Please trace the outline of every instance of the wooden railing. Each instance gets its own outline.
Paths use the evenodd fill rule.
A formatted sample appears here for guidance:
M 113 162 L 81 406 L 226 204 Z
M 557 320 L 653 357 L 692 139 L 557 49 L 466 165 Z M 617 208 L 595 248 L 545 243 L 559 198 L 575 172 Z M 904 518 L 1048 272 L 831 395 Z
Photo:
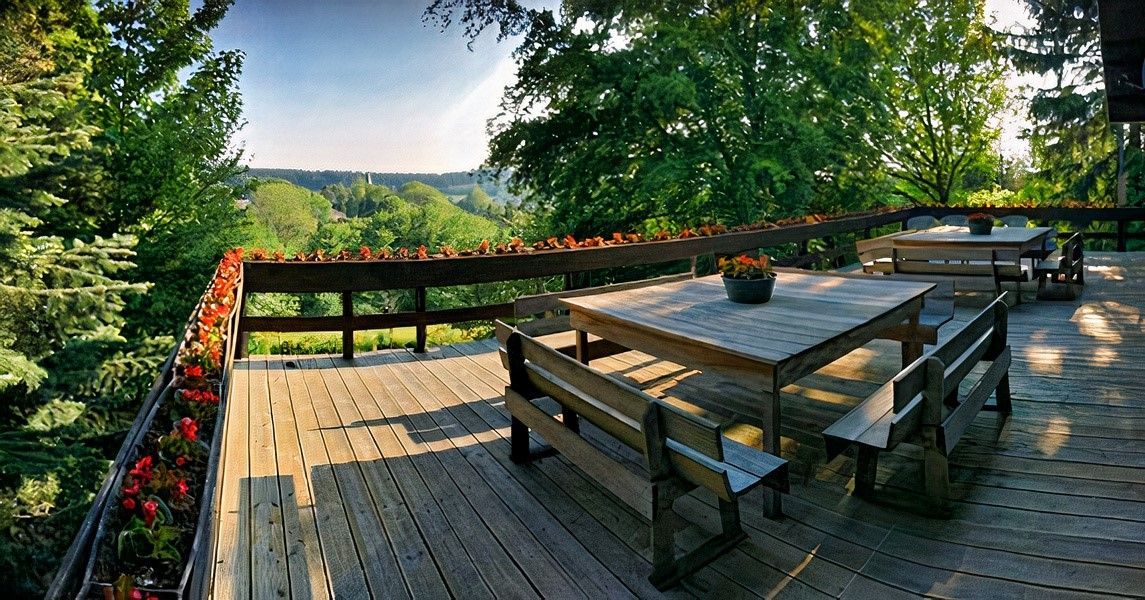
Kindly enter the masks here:
M 905 223 L 912 217 L 926 215 L 968 214 L 982 209 L 921 207 L 834 219 L 828 221 L 700 237 L 566 250 L 414 260 L 317 262 L 248 262 L 243 265 L 246 293 L 306 293 L 335 292 L 341 295 L 342 315 L 306 317 L 242 316 L 240 351 L 246 347 L 247 336 L 252 332 L 342 332 L 343 357 L 352 358 L 354 331 L 403 327 L 416 327 L 415 351 L 425 351 L 427 326 L 512 316 L 512 303 L 428 310 L 426 304 L 427 288 L 496 282 L 563 275 L 571 282 L 570 274 L 596 270 L 673 262 L 714 254 L 731 254 L 757 248 L 774 248 L 793 243 L 800 249 L 780 264 L 803 266 L 852 254 L 851 243 L 839 243 L 837 238 L 853 234 L 868 238 L 874 228 Z M 1145 208 L 1078 209 L 1072 208 L 1009 208 L 988 210 L 996 216 L 1024 215 L 1035 221 L 1084 223 L 1095 222 L 1116 222 L 1116 232 L 1086 232 L 1086 239 L 1116 239 L 1118 251 L 1125 251 L 1128 239 L 1145 239 L 1145 232 L 1128 232 L 1128 223 L 1145 220 Z M 415 310 L 382 314 L 354 314 L 353 294 L 357 292 L 412 289 L 415 295 Z M 828 241 L 828 251 L 809 252 L 809 241 L 819 239 Z

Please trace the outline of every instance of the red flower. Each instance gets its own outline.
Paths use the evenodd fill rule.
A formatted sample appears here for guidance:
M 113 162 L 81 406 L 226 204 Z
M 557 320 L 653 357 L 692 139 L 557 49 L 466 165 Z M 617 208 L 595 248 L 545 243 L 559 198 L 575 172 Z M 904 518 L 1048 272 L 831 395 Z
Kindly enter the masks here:
M 142 593 L 139 589 L 133 587 L 131 596 L 132 600 L 143 600 Z
M 137 495 L 140 491 L 140 485 L 138 481 L 133 481 L 132 485 L 123 488 L 122 493 L 126 496 L 133 496 Z
M 154 500 L 148 500 L 142 504 L 142 511 L 146 527 L 151 527 L 155 519 L 158 507 L 158 503 Z
M 134 511 L 136 507 L 136 502 L 134 498 L 129 497 L 123 499 L 122 504 L 123 508 L 129 511 Z
M 181 498 L 187 495 L 189 489 L 188 485 L 184 479 L 179 479 L 175 485 L 173 492 L 173 498 Z
M 152 474 L 152 459 L 150 455 L 145 455 L 137 461 L 134 467 L 128 474 L 144 484 L 150 481 Z
M 181 467 L 185 465 L 187 460 L 185 456 L 181 455 L 180 455 L 176 457 L 175 462 L 177 466 Z
M 187 378 L 201 378 L 203 375 L 203 368 L 199 365 L 190 365 L 185 368 L 184 373 Z
M 192 442 L 197 440 L 197 429 L 198 425 L 191 417 L 183 417 L 177 424 L 177 428 L 180 434 L 187 440 Z

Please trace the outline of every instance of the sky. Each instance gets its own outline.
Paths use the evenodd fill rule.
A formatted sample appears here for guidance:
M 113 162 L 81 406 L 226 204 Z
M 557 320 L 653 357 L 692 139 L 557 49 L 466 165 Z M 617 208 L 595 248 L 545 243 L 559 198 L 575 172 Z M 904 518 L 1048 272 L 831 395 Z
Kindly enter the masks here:
M 458 27 L 442 33 L 436 25 L 421 22 L 427 0 L 238 0 L 212 36 L 217 49 L 241 49 L 247 54 L 240 82 L 247 124 L 237 137 L 250 166 L 388 172 L 439 172 L 468 170 L 478 167 L 487 155 L 486 121 L 497 114 L 502 90 L 514 80 L 515 67 L 510 55 L 517 40 L 497 42 L 490 31 L 477 40 L 471 52 Z M 1024 124 L 1020 108 L 1003 120 L 1002 152 L 1007 155 L 1022 154 L 1026 145 L 1017 137 Z M 1024 19 L 1021 0 L 987 0 L 987 11 L 996 14 L 996 27 L 1004 29 Z M 1024 81 L 1011 79 L 1014 90 Z
M 238 0 L 212 36 L 216 49 L 241 49 L 247 54 L 240 82 L 246 125 L 238 137 L 251 166 L 396 172 L 440 172 L 472 169 L 480 165 L 487 153 L 486 121 L 497 113 L 501 92 L 516 72 L 510 54 L 514 46 L 512 39 L 497 45 L 493 34 L 481 37 L 470 52 L 458 28 L 442 33 L 437 26 L 421 22 L 426 0 Z

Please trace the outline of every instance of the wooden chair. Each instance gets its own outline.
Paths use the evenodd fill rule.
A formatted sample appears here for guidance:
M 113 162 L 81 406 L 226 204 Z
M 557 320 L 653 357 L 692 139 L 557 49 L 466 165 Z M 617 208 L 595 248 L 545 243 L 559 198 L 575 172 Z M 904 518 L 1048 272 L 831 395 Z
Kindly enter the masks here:
M 873 493 L 879 452 L 890 450 L 905 441 L 923 447 L 925 491 L 936 507 L 947 507 L 949 497 L 948 456 L 980 410 L 996 410 L 1007 415 L 1012 411 L 1008 375 L 1012 354 L 1007 342 L 1007 308 L 1003 297 L 999 297 L 950 339 L 925 354 L 823 432 L 829 458 L 833 458 L 852 445 L 858 446 L 855 480 L 856 495 L 868 496 Z M 989 367 L 979 375 L 970 377 L 971 370 L 981 361 L 991 362 Z M 974 382 L 965 395 L 960 394 L 959 385 L 969 376 Z M 993 392 L 996 399 L 995 406 L 985 404 Z
M 1076 298 L 1084 285 L 1084 260 L 1083 252 L 1084 240 L 1081 231 L 1070 236 L 1062 245 L 1060 249 L 1035 265 L 1033 274 L 1038 280 L 1037 299 L 1063 299 L 1071 300 Z
M 783 492 L 788 492 L 788 466 L 785 460 L 728 439 L 716 424 L 654 398 L 629 385 L 609 377 L 524 334 L 513 330 L 506 341 L 511 384 L 505 389 L 506 404 L 511 414 L 511 459 L 520 464 L 557 451 L 651 521 L 653 569 L 649 579 L 660 591 L 669 588 L 732 548 L 747 537 L 740 524 L 739 498 L 762 484 Z M 679 517 L 671 510 L 675 500 L 698 486 L 713 491 L 718 498 L 721 532 L 680 557 L 675 553 L 675 534 L 680 528 Z M 550 400 L 560 405 L 563 412 L 575 412 L 605 433 L 638 452 L 646 461 L 647 472 L 635 472 L 611 457 L 539 406 Z M 552 448 L 530 450 L 530 428 L 546 440 Z
M 940 223 L 943 225 L 957 226 L 964 227 L 968 226 L 968 215 L 957 215 L 949 215 L 940 219 Z
M 941 222 L 933 216 L 925 215 L 909 218 L 906 224 L 906 228 L 912 230 L 923 230 L 932 228 L 938 226 Z
M 1027 216 L 1021 215 L 1008 215 L 1000 218 L 1003 224 L 1008 227 L 1020 227 L 1024 228 L 1028 225 L 1029 219 Z

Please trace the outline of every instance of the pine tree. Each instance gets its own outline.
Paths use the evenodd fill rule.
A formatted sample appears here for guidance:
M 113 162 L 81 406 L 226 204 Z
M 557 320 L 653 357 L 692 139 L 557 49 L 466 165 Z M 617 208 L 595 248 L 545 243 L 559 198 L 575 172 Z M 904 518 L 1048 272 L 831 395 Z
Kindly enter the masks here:
M 1041 76 L 1045 83 L 1036 84 L 1030 102 L 1030 116 L 1034 125 L 1029 135 L 1035 165 L 1043 189 L 1032 190 L 1034 194 L 1049 200 L 1126 200 L 1116 190 L 1119 165 L 1133 188 L 1128 190 L 1128 196 L 1139 200 L 1144 190 L 1140 187 L 1145 173 L 1142 163 L 1142 142 L 1139 127 L 1110 126 L 1106 109 L 1099 38 L 1097 0 L 1027 0 L 1027 12 L 1034 20 L 1033 27 L 1013 34 L 1012 59 L 1020 71 Z M 1125 152 L 1119 152 L 1119 144 L 1125 144 Z

